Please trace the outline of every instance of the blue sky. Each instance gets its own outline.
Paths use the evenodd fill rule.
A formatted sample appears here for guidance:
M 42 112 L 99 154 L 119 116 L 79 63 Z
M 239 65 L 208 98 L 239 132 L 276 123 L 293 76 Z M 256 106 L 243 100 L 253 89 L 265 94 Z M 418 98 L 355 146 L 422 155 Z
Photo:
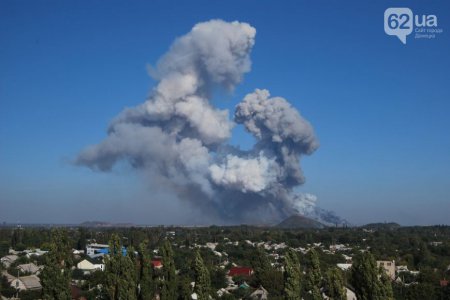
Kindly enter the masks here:
M 313 154 L 301 160 L 307 182 L 298 190 L 318 195 L 319 206 L 332 210 L 356 224 L 380 221 L 396 221 L 402 224 L 449 224 L 450 200 L 450 46 L 450 4 L 446 1 L 418 1 L 410 2 L 376 1 L 118 1 L 14 1 L 0 1 L 0 222 L 75 222 L 97 220 L 143 223 L 173 223 L 189 221 L 188 208 L 163 191 L 150 191 L 143 179 L 125 167 L 110 173 L 100 173 L 73 166 L 70 162 L 81 149 L 104 138 L 107 125 L 122 109 L 142 103 L 155 83 L 147 74 L 147 66 L 154 64 L 176 38 L 188 32 L 196 23 L 218 18 L 228 21 L 238 20 L 249 23 L 257 29 L 256 44 L 252 53 L 252 70 L 232 94 L 219 94 L 212 102 L 217 106 L 232 110 L 245 94 L 257 88 L 267 88 L 272 95 L 285 97 L 312 123 L 322 146 Z M 407 6 L 416 14 L 435 14 L 444 32 L 432 40 L 416 39 L 410 34 L 406 46 L 393 36 L 386 35 L 383 29 L 383 15 L 387 7 Z M 231 142 L 245 148 L 251 146 L 253 139 L 238 127 Z

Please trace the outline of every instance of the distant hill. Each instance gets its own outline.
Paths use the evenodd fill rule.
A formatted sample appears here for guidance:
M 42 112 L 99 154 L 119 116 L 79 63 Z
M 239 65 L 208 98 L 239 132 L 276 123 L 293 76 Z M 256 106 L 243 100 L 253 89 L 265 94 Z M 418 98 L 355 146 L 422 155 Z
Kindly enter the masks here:
M 401 226 L 400 224 L 393 222 L 389 222 L 385 223 L 372 223 L 361 226 L 362 228 L 369 229 L 378 230 L 382 229 L 386 230 L 387 229 L 392 230 L 400 228 Z
M 131 227 L 135 225 L 131 223 L 114 223 L 99 221 L 87 221 L 82 223 L 78 226 L 85 227 Z
M 306 217 L 302 215 L 292 215 L 274 227 L 280 228 L 291 229 L 306 228 L 304 229 L 311 228 L 315 228 L 319 229 L 325 227 L 325 225 L 313 219 Z

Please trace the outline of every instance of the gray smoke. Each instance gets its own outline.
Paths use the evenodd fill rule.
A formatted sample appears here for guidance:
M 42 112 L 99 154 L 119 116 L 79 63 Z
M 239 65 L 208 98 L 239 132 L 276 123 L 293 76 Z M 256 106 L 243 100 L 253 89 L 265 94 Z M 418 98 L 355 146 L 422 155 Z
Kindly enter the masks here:
M 168 52 L 159 60 L 153 74 L 158 83 L 147 100 L 137 107 L 126 109 L 113 120 L 109 128 L 107 137 L 101 142 L 82 151 L 76 159 L 77 164 L 103 171 L 110 171 L 118 161 L 126 160 L 135 168 L 152 174 L 152 178 L 165 183 L 182 199 L 187 200 L 222 223 L 276 221 L 295 212 L 307 213 L 316 203 L 303 195 L 296 194 L 293 190 L 305 181 L 300 166 L 300 156 L 314 152 L 318 146 L 312 126 L 285 99 L 278 97 L 271 98 L 267 90 L 256 90 L 248 95 L 236 106 L 234 121 L 230 119 L 228 110 L 220 110 L 212 106 L 209 101 L 214 89 L 220 88 L 231 91 L 240 83 L 245 73 L 250 71 L 251 63 L 249 56 L 255 41 L 256 29 L 245 23 L 212 20 L 197 25 L 187 34 L 175 40 Z M 242 151 L 227 144 L 233 127 L 241 123 L 258 141 L 250 151 Z

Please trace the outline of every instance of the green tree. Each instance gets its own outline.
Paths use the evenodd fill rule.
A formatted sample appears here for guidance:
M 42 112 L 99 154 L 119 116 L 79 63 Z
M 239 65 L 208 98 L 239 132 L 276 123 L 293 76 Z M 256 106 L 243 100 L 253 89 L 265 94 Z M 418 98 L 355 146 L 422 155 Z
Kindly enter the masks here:
M 154 287 L 153 274 L 153 270 L 151 266 L 151 260 L 147 250 L 147 245 L 148 241 L 145 241 L 140 244 L 139 249 L 138 255 L 139 261 L 139 285 L 140 289 L 139 298 L 141 300 L 149 300 L 153 299 L 155 292 Z
M 105 288 L 109 298 L 113 300 L 133 300 L 137 299 L 136 294 L 136 279 L 135 264 L 132 257 L 133 253 L 132 249 L 128 249 L 126 257 L 123 255 L 122 246 L 119 236 L 117 234 L 113 234 L 109 244 L 109 254 L 106 258 L 105 265 Z
M 77 249 L 81 250 L 85 250 L 86 246 L 87 233 L 87 229 L 82 227 L 81 226 L 78 230 L 79 235 L 77 243 Z
M 42 298 L 46 300 L 55 299 L 60 300 L 71 299 L 70 283 L 71 277 L 70 269 L 72 262 L 71 248 L 66 230 L 56 229 L 51 231 L 52 239 L 49 252 L 45 255 L 44 264 L 44 268 L 40 276 L 42 287 Z
M 8 254 L 9 248 L 10 247 L 9 242 L 5 241 L 1 241 L 0 244 L 0 257 L 2 257 Z
M 301 293 L 300 270 L 300 265 L 297 254 L 294 250 L 290 249 L 286 252 L 284 266 L 285 270 L 284 275 L 285 279 L 284 292 L 284 298 L 287 300 L 301 300 Z
M 252 266 L 255 272 L 256 284 L 265 287 L 269 286 L 270 276 L 271 272 L 273 271 L 268 258 L 266 254 L 262 248 L 258 246 L 253 257 L 252 262 Z
M 384 299 L 394 299 L 392 285 L 391 286 L 391 281 L 389 277 L 385 272 L 384 270 L 380 269 L 381 277 L 380 277 L 382 288 L 382 292 Z
M 191 296 L 192 292 L 191 282 L 190 278 L 185 275 L 181 275 L 180 277 L 179 284 L 179 300 L 191 300 Z
M 177 282 L 176 269 L 174 261 L 174 254 L 170 242 L 167 240 L 165 240 L 160 250 L 161 255 L 162 253 L 163 267 L 162 271 L 163 279 L 161 290 L 161 299 L 169 300 L 173 300 L 177 299 L 177 286 L 178 286 Z
M 354 288 L 356 296 L 360 300 L 388 300 L 393 299 L 391 285 L 388 279 L 384 279 L 383 275 L 384 271 L 380 270 L 377 266 L 375 259 L 371 253 L 367 252 L 362 253 L 356 257 L 351 270 L 350 282 Z
M 252 262 L 252 266 L 254 270 L 255 274 L 255 279 L 252 285 L 257 286 L 262 286 L 268 291 L 271 298 L 275 298 L 281 296 L 283 291 L 283 276 L 282 272 L 277 270 L 271 266 L 270 261 L 267 255 L 262 247 L 257 247 L 253 256 Z
M 322 298 L 320 290 L 322 278 L 321 274 L 320 265 L 319 259 L 317 251 L 313 248 L 309 251 L 308 255 L 309 261 L 309 266 L 307 274 L 307 287 L 311 292 L 312 299 L 317 300 L 323 299 Z
M 211 287 L 210 279 L 210 275 L 208 270 L 205 265 L 198 249 L 195 254 L 194 266 L 195 276 L 195 284 L 194 291 L 197 295 L 197 300 L 208 300 L 209 298 Z
M 335 267 L 333 267 L 326 272 L 326 281 L 325 279 L 327 293 L 331 300 L 347 300 L 345 285 L 343 277 L 341 271 Z

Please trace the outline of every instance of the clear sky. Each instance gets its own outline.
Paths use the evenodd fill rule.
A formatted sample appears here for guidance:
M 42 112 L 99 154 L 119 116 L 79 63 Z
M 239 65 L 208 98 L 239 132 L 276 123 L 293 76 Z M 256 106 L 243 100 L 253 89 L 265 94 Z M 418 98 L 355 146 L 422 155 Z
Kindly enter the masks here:
M 213 101 L 216 106 L 233 110 L 242 97 L 256 88 L 268 88 L 273 96 L 281 96 L 289 100 L 313 125 L 321 145 L 315 153 L 302 159 L 306 182 L 299 191 L 318 195 L 318 206 L 334 211 L 354 224 L 382 221 L 395 221 L 405 225 L 450 224 L 450 3 L 446 1 L 106 1 L 18 1 L 2 0 L 0 4 L 0 222 L 76 222 L 95 220 L 159 224 L 191 222 L 189 209 L 163 191 L 150 191 L 144 179 L 125 167 L 110 173 L 93 172 L 86 168 L 73 166 L 70 162 L 85 145 L 96 143 L 106 136 L 107 125 L 122 109 L 142 103 L 155 83 L 148 74 L 147 67 L 154 64 L 176 38 L 188 32 L 196 23 L 213 19 L 247 22 L 257 29 L 256 43 L 252 53 L 252 70 L 231 95 L 219 94 Z M 434 14 L 444 32 L 433 39 L 415 39 L 412 33 L 404 46 L 396 37 L 386 35 L 383 28 L 384 10 L 398 6 L 407 6 L 416 14 Z M 254 140 L 241 128 L 237 128 L 231 142 L 244 148 L 250 147 Z

